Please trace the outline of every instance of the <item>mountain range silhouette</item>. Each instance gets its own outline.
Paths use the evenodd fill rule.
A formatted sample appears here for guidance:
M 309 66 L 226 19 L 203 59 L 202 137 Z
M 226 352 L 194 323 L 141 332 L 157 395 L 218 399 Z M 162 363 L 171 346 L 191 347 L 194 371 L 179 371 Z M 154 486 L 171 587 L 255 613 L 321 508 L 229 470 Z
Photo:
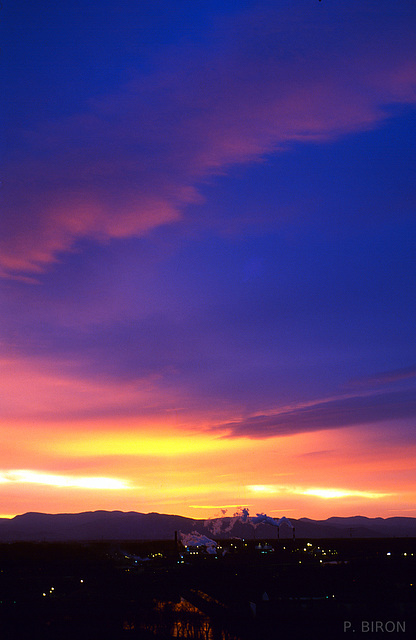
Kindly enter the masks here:
M 135 540 L 168 540 L 174 538 L 175 532 L 188 533 L 195 531 L 214 539 L 241 538 L 254 539 L 292 538 L 294 532 L 287 526 L 275 527 L 269 524 L 260 524 L 255 527 L 249 522 L 243 522 L 237 518 L 227 517 L 207 520 L 193 519 L 176 515 L 99 510 L 73 514 L 51 514 L 31 512 L 8 519 L 0 518 L 0 542 L 29 541 L 82 541 Z M 345 538 L 416 537 L 416 518 L 407 517 L 369 518 L 362 516 L 352 517 L 331 517 L 325 520 L 315 520 L 307 518 L 290 519 L 296 538 Z

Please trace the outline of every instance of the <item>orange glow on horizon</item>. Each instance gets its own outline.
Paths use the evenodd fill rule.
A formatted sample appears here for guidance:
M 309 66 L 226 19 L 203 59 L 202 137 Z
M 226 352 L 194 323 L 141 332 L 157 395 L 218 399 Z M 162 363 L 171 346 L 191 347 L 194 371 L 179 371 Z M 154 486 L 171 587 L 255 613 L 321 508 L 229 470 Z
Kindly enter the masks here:
M 39 510 L 39 494 L 43 512 L 76 512 L 99 509 L 173 513 L 193 518 L 217 517 L 219 509 L 226 509 L 228 516 L 239 507 L 248 506 L 252 512 L 286 513 L 291 516 L 324 519 L 333 515 L 363 515 L 384 517 L 412 512 L 416 499 L 415 446 L 391 441 L 391 424 L 378 424 L 376 428 L 349 427 L 265 438 L 231 437 L 215 427 L 233 420 L 232 411 L 228 414 L 159 409 L 156 415 L 137 417 L 111 417 L 71 420 L 57 412 L 54 419 L 15 417 L 12 424 L 3 423 L 0 428 L 5 443 L 0 458 L 2 497 L 2 511 L 10 515 Z M 50 370 L 40 380 L 39 408 L 43 409 L 55 391 L 67 407 L 75 396 L 75 406 L 87 408 L 111 388 L 107 385 L 87 385 L 61 374 L 57 381 Z M 106 399 L 109 405 L 135 396 L 135 385 L 113 387 Z M 159 401 L 160 394 L 150 378 L 146 381 L 144 396 L 150 403 Z M 28 380 L 20 379 L 18 389 L 25 391 L 32 370 L 27 364 L 21 363 Z M 26 397 L 27 406 L 36 406 L 37 391 L 32 389 Z M 11 403 L 19 403 L 17 390 Z M 13 439 L 7 437 L 13 426 Z M 338 475 L 342 467 L 342 483 Z
M 56 432 L 52 443 L 42 438 L 36 443 L 38 462 L 37 469 L 3 472 L 0 478 L 2 482 L 3 512 L 10 514 L 38 510 L 38 487 L 42 486 L 42 512 L 77 512 L 97 509 L 173 513 L 193 518 L 219 517 L 222 508 L 229 517 L 240 507 L 248 506 L 251 513 L 285 513 L 294 518 L 305 517 L 324 519 L 333 515 L 360 515 L 388 517 L 411 511 L 416 499 L 416 481 L 409 483 L 415 451 L 412 447 L 390 447 L 389 456 L 382 446 L 375 456 L 368 456 L 364 470 L 357 464 L 365 448 L 365 437 L 359 441 L 359 429 L 349 434 L 337 430 L 262 440 L 238 440 L 217 438 L 203 433 L 193 439 L 183 435 L 176 441 L 172 433 L 166 432 L 160 436 L 136 435 L 132 443 L 125 432 L 110 434 L 106 432 L 86 438 L 79 433 L 68 443 Z M 341 463 L 347 471 L 348 483 L 340 484 L 338 474 Z M 354 445 L 357 449 L 357 460 L 350 460 L 350 449 Z M 65 458 L 65 471 L 60 467 Z M 401 483 L 400 476 L 404 473 L 405 480 Z M 44 464 L 40 453 L 43 449 Z

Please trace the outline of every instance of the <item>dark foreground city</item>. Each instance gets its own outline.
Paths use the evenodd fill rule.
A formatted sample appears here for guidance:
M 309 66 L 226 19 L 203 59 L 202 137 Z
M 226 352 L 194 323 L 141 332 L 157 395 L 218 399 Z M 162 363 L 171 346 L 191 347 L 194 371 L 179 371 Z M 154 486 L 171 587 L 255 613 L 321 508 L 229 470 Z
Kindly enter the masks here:
M 0 545 L 0 638 L 6 640 L 34 638 L 64 640 L 162 640 L 170 638 L 184 638 L 194 640 L 263 640 L 292 639 L 400 637 L 409 639 L 416 636 L 416 540 L 412 538 L 392 539 L 296 540 L 228 540 L 218 544 L 216 554 L 207 552 L 204 547 L 185 547 L 173 540 L 168 542 L 16 543 Z

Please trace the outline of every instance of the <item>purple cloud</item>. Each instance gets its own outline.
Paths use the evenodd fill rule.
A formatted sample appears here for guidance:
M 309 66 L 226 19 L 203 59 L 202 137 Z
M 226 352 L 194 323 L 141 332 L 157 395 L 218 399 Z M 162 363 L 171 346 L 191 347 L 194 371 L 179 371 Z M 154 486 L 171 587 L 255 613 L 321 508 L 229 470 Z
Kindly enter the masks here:
M 371 388 L 372 387 L 381 386 L 412 379 L 416 377 L 416 366 L 409 366 L 411 367 L 406 367 L 383 372 L 371 376 L 355 379 L 349 382 L 348 387 L 356 388 L 361 387 Z
M 217 426 L 216 430 L 228 430 L 227 437 L 267 438 L 282 435 L 291 435 L 299 433 L 346 427 L 362 424 L 369 424 L 384 421 L 416 417 L 416 390 L 409 389 L 400 391 L 361 396 L 346 397 L 316 403 L 266 415 L 258 415 Z
M 377 4 L 364 0 L 352 12 L 347 1 L 318 11 L 301 2 L 286 8 L 254 9 L 222 22 L 200 48 L 174 49 L 159 57 L 157 70 L 145 76 L 139 74 L 121 89 L 110 96 L 92 99 L 83 113 L 41 124 L 31 130 L 16 132 L 14 146 L 10 151 L 3 186 L 3 214 L 0 226 L 0 265 L 2 275 L 26 277 L 43 271 L 63 253 L 73 250 L 80 237 L 102 241 L 145 235 L 160 226 L 181 221 L 185 207 L 200 200 L 199 186 L 212 176 L 223 173 L 230 166 L 258 161 L 269 153 L 284 151 L 291 143 L 326 141 L 351 132 L 372 128 L 388 116 L 384 107 L 393 103 L 415 103 L 416 51 L 411 4 L 404 1 L 399 10 L 384 2 Z

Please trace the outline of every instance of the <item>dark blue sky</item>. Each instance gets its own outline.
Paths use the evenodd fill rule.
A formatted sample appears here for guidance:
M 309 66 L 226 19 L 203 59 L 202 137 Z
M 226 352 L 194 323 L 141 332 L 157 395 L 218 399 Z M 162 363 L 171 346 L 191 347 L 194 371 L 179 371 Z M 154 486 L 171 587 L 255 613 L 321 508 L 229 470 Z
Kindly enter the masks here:
M 65 458 L 42 458 L 38 450 L 49 432 L 59 441 L 70 431 L 80 440 L 86 424 L 99 443 L 103 433 L 147 433 L 151 424 L 165 451 L 176 437 L 223 439 L 231 454 L 238 442 L 268 440 L 296 467 L 297 444 L 283 444 L 282 435 L 315 434 L 303 453 L 326 450 L 326 439 L 342 438 L 336 456 L 341 470 L 354 441 L 363 460 L 378 428 L 381 443 L 392 432 L 398 447 L 414 448 L 415 388 L 415 276 L 416 8 L 413 2 L 296 0 L 291 2 L 108 2 L 5 2 L 2 11 L 2 211 L 0 223 L 0 353 L 4 385 L 4 439 L 14 430 L 27 442 L 27 453 L 17 451 L 0 463 L 5 469 L 28 468 L 48 472 L 77 467 L 77 447 Z M 253 455 L 252 486 L 274 486 L 274 501 L 295 490 L 263 478 L 264 452 Z M 338 487 L 335 466 L 314 481 L 314 465 L 300 483 L 305 492 L 312 485 Z M 372 478 L 358 467 L 348 471 L 353 492 L 362 497 Z M 402 511 L 412 509 L 416 476 L 392 498 Z M 111 474 L 111 464 L 91 455 L 89 473 Z M 397 467 L 398 448 L 390 461 L 382 446 L 386 479 Z M 222 500 L 241 502 L 251 495 L 231 487 Z M 82 497 L 71 500 L 70 507 L 87 504 Z M 192 501 L 207 504 L 196 489 Z M 391 495 L 386 486 L 378 484 L 380 495 Z M 146 504 L 160 504 L 150 491 Z M 129 467 L 117 461 L 118 476 Z M 192 463 L 177 462 L 191 474 Z

